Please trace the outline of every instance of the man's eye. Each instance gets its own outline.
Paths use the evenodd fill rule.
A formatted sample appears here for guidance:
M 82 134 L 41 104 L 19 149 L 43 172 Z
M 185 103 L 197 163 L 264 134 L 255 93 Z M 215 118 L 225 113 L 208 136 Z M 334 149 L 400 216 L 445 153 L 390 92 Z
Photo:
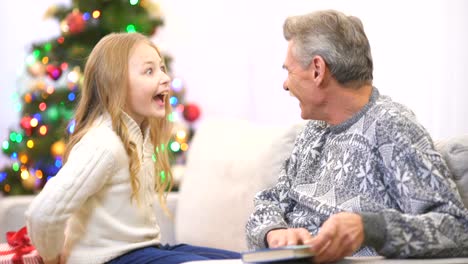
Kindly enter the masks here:
M 147 69 L 145 73 L 148 74 L 152 74 L 153 73 L 153 69 L 152 68 L 148 68 L 150 69 Z

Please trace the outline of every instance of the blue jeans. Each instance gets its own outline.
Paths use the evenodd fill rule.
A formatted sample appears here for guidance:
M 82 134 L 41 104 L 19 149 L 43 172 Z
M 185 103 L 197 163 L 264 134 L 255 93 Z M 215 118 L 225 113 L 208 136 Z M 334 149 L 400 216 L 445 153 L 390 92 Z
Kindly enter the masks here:
M 224 259 L 238 259 L 241 257 L 239 253 L 218 249 L 203 247 L 199 247 L 183 244 L 173 246 L 165 245 L 147 247 L 135 250 L 127 253 L 106 263 L 109 264 L 173 264 L 186 262 L 190 261 L 201 260 Z

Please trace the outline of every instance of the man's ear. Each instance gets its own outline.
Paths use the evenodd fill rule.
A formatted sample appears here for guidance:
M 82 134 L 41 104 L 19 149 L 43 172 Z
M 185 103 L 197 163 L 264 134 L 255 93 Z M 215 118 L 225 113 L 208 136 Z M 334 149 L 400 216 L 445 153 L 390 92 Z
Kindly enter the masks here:
M 318 84 L 322 83 L 325 77 L 326 71 L 326 64 L 324 60 L 321 56 L 315 56 L 312 58 L 310 70 L 312 70 L 314 79 Z

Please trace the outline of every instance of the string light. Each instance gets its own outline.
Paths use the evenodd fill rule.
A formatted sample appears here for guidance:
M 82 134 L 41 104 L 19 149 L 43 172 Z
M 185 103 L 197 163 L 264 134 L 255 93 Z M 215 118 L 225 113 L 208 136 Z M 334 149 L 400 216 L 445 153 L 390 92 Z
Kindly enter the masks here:
M 47 93 L 50 94 L 54 93 L 55 90 L 54 86 L 51 85 L 47 87 L 46 90 Z
M 42 136 L 46 135 L 47 131 L 47 127 L 44 125 L 43 125 L 39 128 L 39 132 Z
M 24 164 L 26 164 L 28 161 L 28 156 L 26 154 L 22 154 L 20 157 L 20 162 Z
M 44 47 L 44 50 L 48 52 L 50 51 L 52 47 L 51 43 L 47 43 Z
M 32 118 L 30 122 L 31 127 L 37 127 L 38 123 L 38 120 L 36 118 Z
M 37 85 L 36 85 L 39 89 L 43 90 L 46 86 L 46 83 L 43 81 L 38 81 Z
M 8 141 L 4 141 L 2 144 L 2 148 L 5 150 L 8 150 L 9 146 L 9 142 Z
M 61 159 L 56 159 L 55 162 L 55 167 L 60 168 L 62 166 L 62 162 Z
M 133 24 L 129 24 L 128 26 L 127 24 L 126 30 L 128 33 L 132 33 L 136 32 L 136 29 L 134 25 Z
M 23 180 L 27 180 L 29 177 L 29 172 L 27 170 L 23 170 L 21 173 L 21 177 Z
M 65 33 L 67 33 L 69 31 L 69 27 L 66 21 L 65 20 L 61 22 L 60 25 L 60 29 Z
M 32 97 L 30 93 L 26 93 L 24 96 L 24 101 L 29 104 L 30 102 L 31 104 L 32 98 Z
M 174 152 L 178 152 L 180 149 L 180 144 L 177 142 L 175 141 L 170 144 L 170 149 Z
M 69 93 L 68 96 L 68 100 L 70 101 L 74 101 L 76 97 L 74 93 Z
M 171 83 L 171 85 L 172 89 L 176 92 L 180 92 L 181 91 L 183 87 L 182 80 L 179 78 L 174 78 Z
M 0 175 L 0 182 L 3 182 L 7 177 L 7 173 L 5 172 L 1 172 Z
M 133 5 L 137 5 L 139 1 L 140 0 L 130 0 L 130 4 Z
M 4 191 L 8 193 L 9 191 L 10 193 L 11 188 L 9 184 L 6 184 L 4 187 Z
M 13 132 L 11 133 L 10 134 L 10 140 L 14 142 L 16 141 L 16 134 L 17 133 Z
M 173 113 L 169 113 L 167 117 L 168 119 L 168 121 L 173 122 L 174 122 L 174 117 Z
M 176 108 L 176 111 L 180 113 L 184 113 L 183 112 L 185 108 L 183 104 L 179 104 Z
M 101 13 L 99 10 L 95 10 L 94 12 L 93 10 L 92 16 L 95 20 L 96 19 L 100 17 Z
M 182 130 L 178 130 L 180 131 L 177 131 L 176 136 L 180 141 L 184 140 L 186 137 L 186 132 Z
M 35 174 L 38 179 L 42 179 L 43 177 L 43 172 L 40 170 L 36 170 Z
M 26 144 L 28 148 L 32 149 L 34 146 L 34 141 L 30 139 L 31 140 L 28 140 Z
M 173 95 L 170 99 L 170 104 L 173 106 L 177 105 L 178 101 L 178 99 L 174 96 Z
M 33 51 L 33 55 L 36 59 L 40 57 L 41 53 L 40 50 L 37 49 Z
M 49 58 L 47 56 L 42 58 L 42 62 L 43 64 L 47 64 L 49 62 Z
M 85 21 L 89 20 L 91 16 L 89 12 L 86 12 L 82 15 L 84 16 L 82 16 Z
M 43 102 L 39 104 L 39 110 L 41 111 L 45 111 L 47 107 L 46 103 L 44 102 Z M 38 120 L 36 118 L 33 119 Z
M 34 55 L 30 54 L 32 55 L 27 56 L 26 60 L 26 64 L 29 66 L 30 66 L 36 62 L 36 57 L 35 59 Z
M 67 129 L 70 134 L 72 134 L 74 131 L 75 127 L 75 123 L 76 123 L 74 119 L 69 123 L 69 124 Z
M 78 81 L 79 77 L 78 73 L 74 71 L 73 71 L 69 73 L 68 76 L 67 75 L 69 81 L 73 83 L 76 83 Z
M 14 106 L 14 108 L 16 112 L 20 112 L 22 110 L 22 106 L 21 103 L 15 103 Z
M 41 121 L 42 117 L 41 118 L 41 114 L 37 113 L 32 116 L 39 121 Z
M 189 146 L 188 145 L 187 143 L 182 143 L 181 146 L 181 150 L 183 151 L 187 151 Z
M 16 173 L 19 169 L 19 164 L 16 162 L 12 164 L 12 168 Z

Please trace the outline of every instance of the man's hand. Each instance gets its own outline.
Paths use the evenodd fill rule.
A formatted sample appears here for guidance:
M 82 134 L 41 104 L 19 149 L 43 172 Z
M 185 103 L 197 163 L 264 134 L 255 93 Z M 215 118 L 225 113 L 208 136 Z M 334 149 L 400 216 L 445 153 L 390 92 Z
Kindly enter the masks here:
M 314 260 L 317 263 L 337 261 L 345 257 L 350 255 L 360 248 L 364 240 L 364 228 L 362 219 L 360 215 L 353 213 L 342 212 L 331 216 L 322 226 L 318 234 L 312 240 L 309 244 L 312 246 L 312 250 L 316 253 Z
M 278 229 L 272 230 L 267 233 L 267 241 L 269 248 L 273 248 L 291 245 L 308 244 L 312 239 L 312 237 L 307 229 L 303 228 L 289 228 L 287 229 Z

